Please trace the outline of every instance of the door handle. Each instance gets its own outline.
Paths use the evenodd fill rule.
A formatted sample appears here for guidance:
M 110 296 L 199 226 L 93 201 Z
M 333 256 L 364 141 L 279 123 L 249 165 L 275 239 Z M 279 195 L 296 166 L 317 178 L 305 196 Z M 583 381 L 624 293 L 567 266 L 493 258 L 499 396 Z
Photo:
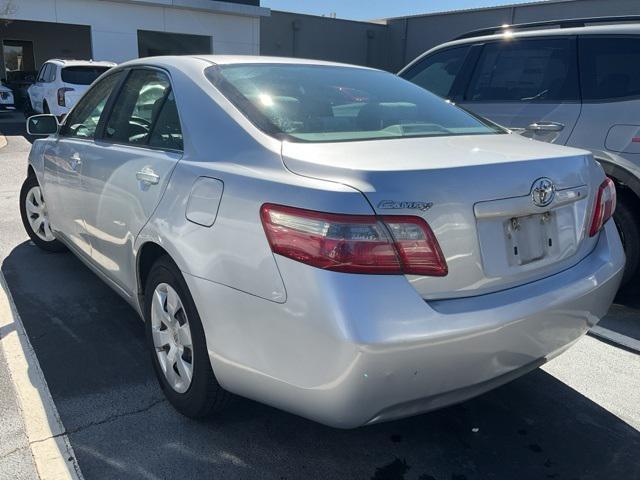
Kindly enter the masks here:
M 558 132 L 564 129 L 565 125 L 560 123 L 552 122 L 536 122 L 527 126 L 526 129 L 527 130 L 538 132 Z
M 160 179 L 159 175 L 154 172 L 151 168 L 145 167 L 136 173 L 136 179 L 144 184 L 149 185 L 154 185 L 158 184 Z

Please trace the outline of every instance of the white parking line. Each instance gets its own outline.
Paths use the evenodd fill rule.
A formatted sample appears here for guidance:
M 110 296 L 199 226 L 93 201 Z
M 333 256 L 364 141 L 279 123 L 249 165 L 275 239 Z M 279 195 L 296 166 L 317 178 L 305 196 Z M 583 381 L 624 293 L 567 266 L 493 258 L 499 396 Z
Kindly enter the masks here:
M 633 338 L 596 325 L 591 329 L 589 333 L 597 338 L 604 339 L 627 348 L 640 354 L 640 341 Z
M 5 357 L 21 411 L 27 437 L 40 480 L 82 480 L 83 477 L 54 402 L 32 346 L 27 336 L 3 275 L 0 271 L 0 345 Z

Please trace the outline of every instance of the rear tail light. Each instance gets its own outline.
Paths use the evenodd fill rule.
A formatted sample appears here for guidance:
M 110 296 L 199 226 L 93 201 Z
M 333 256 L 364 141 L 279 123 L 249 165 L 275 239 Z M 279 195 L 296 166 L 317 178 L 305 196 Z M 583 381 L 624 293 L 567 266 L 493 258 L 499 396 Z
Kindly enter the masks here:
M 273 204 L 264 204 L 261 209 L 261 218 L 272 252 L 315 267 L 339 272 L 373 274 L 406 274 L 444 276 L 448 273 L 446 262 L 436 239 L 428 224 L 422 218 L 413 216 L 399 216 L 349 215 L 324 213 Z
M 589 235 L 592 237 L 596 235 L 602 228 L 607 221 L 612 217 L 616 207 L 617 196 L 614 182 L 608 177 L 599 187 L 594 208 L 593 218 L 591 224 Z
M 66 106 L 65 93 L 70 91 L 74 91 L 74 89 L 72 88 L 64 87 L 66 88 L 62 88 L 58 89 L 57 93 L 57 97 L 58 105 L 63 107 Z

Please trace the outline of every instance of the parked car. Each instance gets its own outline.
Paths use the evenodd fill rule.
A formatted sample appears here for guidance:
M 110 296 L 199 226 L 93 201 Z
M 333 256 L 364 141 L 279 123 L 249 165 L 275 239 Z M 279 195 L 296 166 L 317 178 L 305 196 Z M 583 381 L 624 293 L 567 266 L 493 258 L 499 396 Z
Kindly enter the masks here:
M 29 133 L 51 136 L 34 142 L 20 202 L 24 227 L 35 244 L 48 251 L 71 250 L 134 307 L 146 321 L 147 340 L 155 372 L 168 399 L 183 414 L 196 418 L 222 409 L 233 392 L 330 425 L 347 428 L 416 414 L 470 398 L 526 373 L 567 349 L 607 312 L 623 275 L 624 255 L 616 226 L 609 220 L 615 209 L 615 188 L 589 152 L 527 140 L 476 117 L 397 76 L 376 70 L 315 61 L 261 57 L 202 56 L 143 59 L 128 62 L 104 74 L 58 126 L 56 116 L 40 115 L 28 119 Z
M 2 83 L 0 83 L 0 110 L 11 111 L 15 110 L 15 104 L 13 92 L 10 88 L 6 86 Z
M 53 114 L 59 117 L 68 113 L 70 109 L 86 91 L 96 78 L 117 64 L 110 62 L 100 62 L 77 60 L 67 60 L 53 59 L 44 63 L 39 71 L 35 82 L 28 89 L 31 113 Z
M 472 32 L 428 51 L 405 67 L 399 75 L 480 115 L 533 139 L 582 148 L 590 150 L 616 185 L 618 192 L 618 206 L 614 218 L 623 240 L 627 256 L 627 264 L 623 284 L 627 284 L 640 273 L 640 17 L 618 17 L 554 21 L 496 27 Z

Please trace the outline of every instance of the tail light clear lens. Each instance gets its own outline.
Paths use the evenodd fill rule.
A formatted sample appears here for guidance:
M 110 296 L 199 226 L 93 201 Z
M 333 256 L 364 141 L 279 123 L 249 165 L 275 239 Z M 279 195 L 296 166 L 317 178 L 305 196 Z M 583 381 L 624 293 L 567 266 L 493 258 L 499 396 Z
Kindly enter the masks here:
M 408 216 L 388 216 L 348 215 L 324 213 L 273 204 L 264 204 L 261 210 L 262 223 L 273 252 L 315 267 L 339 272 L 377 274 L 408 274 L 442 276 L 447 275 L 447 264 L 433 233 L 423 218 Z
M 617 199 L 615 185 L 613 181 L 608 177 L 599 187 L 594 208 L 593 218 L 591 224 L 589 235 L 592 237 L 596 235 L 602 228 L 607 221 L 611 218 L 615 210 Z
M 62 88 L 58 89 L 57 94 L 58 105 L 61 106 L 65 106 L 66 104 L 65 93 L 70 91 L 74 91 L 74 89 L 72 88 L 64 87 L 66 88 Z

